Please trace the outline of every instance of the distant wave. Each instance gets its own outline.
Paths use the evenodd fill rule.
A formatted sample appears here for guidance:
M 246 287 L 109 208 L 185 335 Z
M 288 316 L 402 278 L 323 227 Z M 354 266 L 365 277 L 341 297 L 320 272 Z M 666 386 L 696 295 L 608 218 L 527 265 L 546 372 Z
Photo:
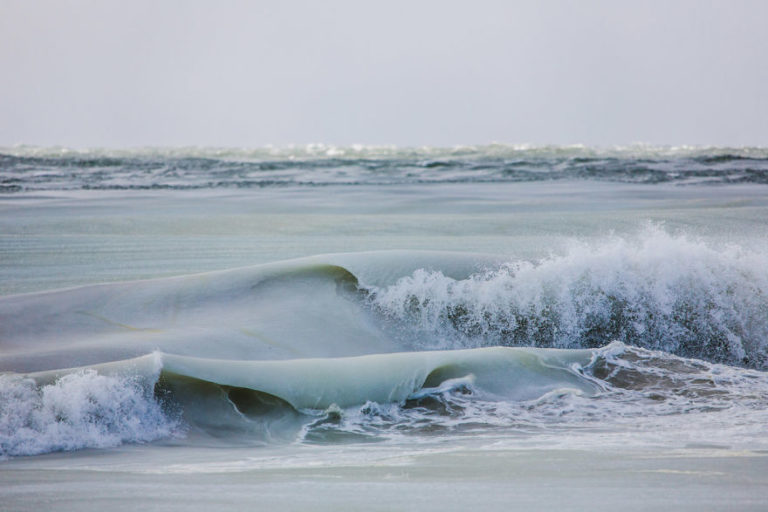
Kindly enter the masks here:
M 316 145 L 247 149 L 225 148 L 141 148 L 128 150 L 47 148 L 24 146 L 0 149 L 0 193 L 49 190 L 111 190 L 251 188 L 298 186 L 423 184 L 440 183 L 513 182 L 574 179 L 599 180 L 633 183 L 768 183 L 768 148 L 748 147 L 662 147 L 641 145 L 606 148 L 593 148 L 582 146 L 497 145 L 463 146 L 453 148 L 368 146 L 341 147 Z

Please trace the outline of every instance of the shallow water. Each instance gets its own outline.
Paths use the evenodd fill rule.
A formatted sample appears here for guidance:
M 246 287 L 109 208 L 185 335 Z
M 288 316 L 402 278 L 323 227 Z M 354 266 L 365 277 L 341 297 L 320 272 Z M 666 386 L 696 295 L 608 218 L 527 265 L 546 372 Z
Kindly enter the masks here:
M 7 510 L 134 508 L 163 509 L 251 508 L 254 502 L 277 509 L 459 509 L 478 506 L 584 510 L 671 508 L 686 510 L 759 510 L 765 505 L 768 404 L 768 197 L 764 150 L 529 148 L 494 147 L 457 150 L 421 150 L 301 148 L 282 153 L 142 150 L 121 154 L 16 148 L 2 161 L 4 182 L 14 183 L 0 198 L 0 378 L 0 493 Z

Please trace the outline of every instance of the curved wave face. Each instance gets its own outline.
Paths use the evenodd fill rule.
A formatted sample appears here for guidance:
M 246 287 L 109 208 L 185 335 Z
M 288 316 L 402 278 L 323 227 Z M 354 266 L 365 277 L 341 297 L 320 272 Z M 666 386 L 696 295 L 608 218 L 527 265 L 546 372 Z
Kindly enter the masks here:
M 716 246 L 650 226 L 636 236 L 610 238 L 534 261 L 512 261 L 492 255 L 402 252 L 327 255 L 197 275 L 91 286 L 0 298 L 0 424 L 0 454 L 5 457 L 140 442 L 249 444 L 368 442 L 504 434 L 556 441 L 558 435 L 618 428 L 642 430 L 655 421 L 698 421 L 703 436 L 733 438 L 725 416 L 745 440 L 760 435 L 768 415 L 764 403 L 768 392 L 768 254 L 735 246 Z

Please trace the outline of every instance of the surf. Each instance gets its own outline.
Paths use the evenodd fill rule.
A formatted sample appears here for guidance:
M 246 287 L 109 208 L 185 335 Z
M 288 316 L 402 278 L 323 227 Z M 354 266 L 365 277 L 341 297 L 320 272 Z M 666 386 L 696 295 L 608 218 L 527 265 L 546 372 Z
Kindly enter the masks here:
M 651 224 L 635 235 L 574 244 L 560 253 L 529 261 L 491 254 L 397 251 L 329 254 L 193 275 L 88 286 L 0 298 L 0 436 L 3 457 L 134 443 L 265 445 L 284 443 L 384 442 L 404 436 L 491 435 L 497 429 L 518 433 L 553 432 L 561 428 L 596 429 L 644 418 L 715 412 L 745 416 L 747 425 L 757 424 L 768 389 L 765 372 L 768 325 L 768 261 L 761 250 L 707 243 Z

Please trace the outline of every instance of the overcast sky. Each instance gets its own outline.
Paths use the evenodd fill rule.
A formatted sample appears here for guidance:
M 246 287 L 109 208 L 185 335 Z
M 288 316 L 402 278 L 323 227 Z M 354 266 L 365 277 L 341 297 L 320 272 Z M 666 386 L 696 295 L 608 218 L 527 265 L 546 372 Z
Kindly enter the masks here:
M 80 147 L 162 145 L 260 146 L 312 143 L 347 144 L 448 145 L 496 142 L 611 145 L 639 142 L 669 144 L 768 145 L 768 1 L 460 1 L 207 1 L 132 0 L 128 1 L 2 0 L 0 4 L 0 146 L 20 143 Z

